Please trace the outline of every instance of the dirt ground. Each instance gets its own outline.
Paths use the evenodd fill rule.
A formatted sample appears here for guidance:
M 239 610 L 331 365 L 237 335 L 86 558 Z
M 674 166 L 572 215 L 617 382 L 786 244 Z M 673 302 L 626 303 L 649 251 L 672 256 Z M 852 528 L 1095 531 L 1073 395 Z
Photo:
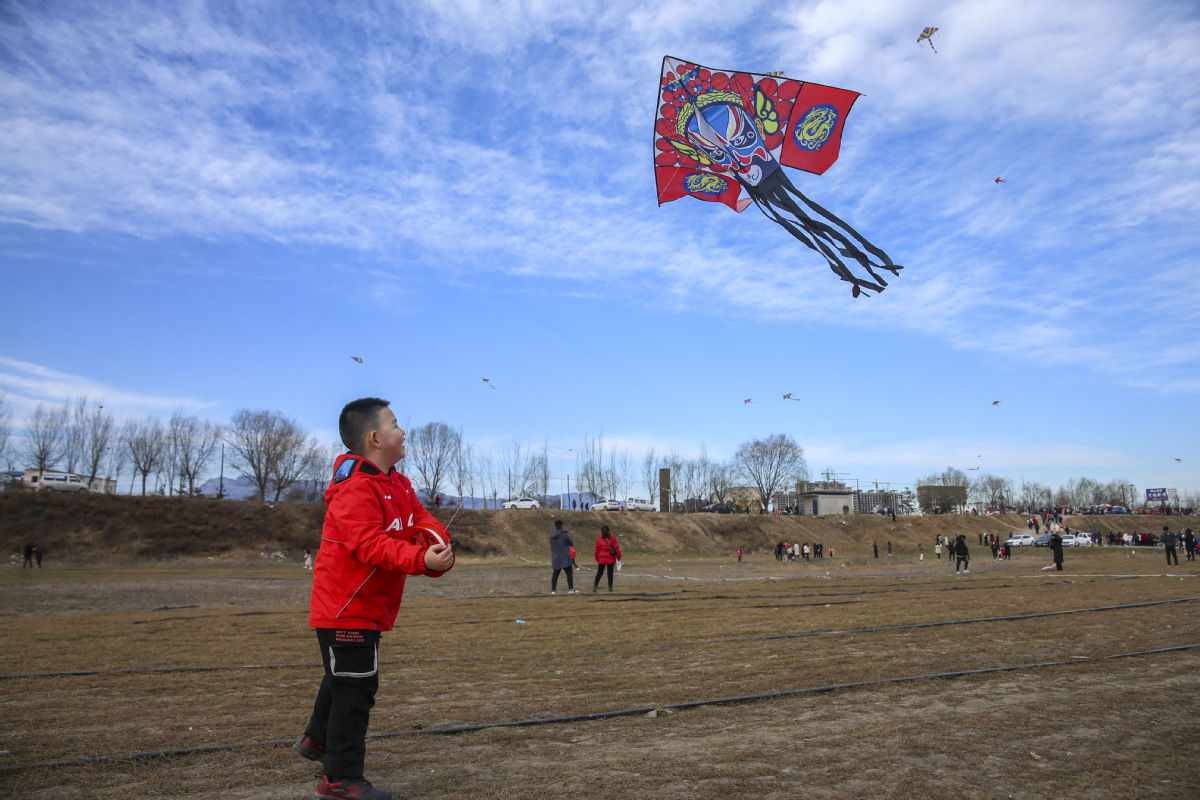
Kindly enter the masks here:
M 1192 798 L 1200 796 L 1200 622 L 1200 561 L 1166 569 L 1160 552 L 1112 548 L 1068 549 L 1065 573 L 1042 572 L 1048 553 L 1028 547 L 1002 563 L 977 555 L 964 575 L 930 553 L 783 564 L 761 553 L 739 565 L 730 557 L 629 554 L 612 592 L 592 593 L 592 569 L 576 577 L 583 594 L 549 596 L 549 565 L 534 553 L 508 558 L 464 558 L 446 578 L 411 580 L 397 628 L 382 640 L 382 684 L 368 742 L 367 777 L 412 799 L 687 798 Z M 309 574 L 290 563 L 197 561 L 0 571 L 0 791 L 14 798 L 220 797 L 227 800 L 311 797 L 318 769 L 288 747 L 304 726 L 321 673 L 314 638 L 306 626 Z

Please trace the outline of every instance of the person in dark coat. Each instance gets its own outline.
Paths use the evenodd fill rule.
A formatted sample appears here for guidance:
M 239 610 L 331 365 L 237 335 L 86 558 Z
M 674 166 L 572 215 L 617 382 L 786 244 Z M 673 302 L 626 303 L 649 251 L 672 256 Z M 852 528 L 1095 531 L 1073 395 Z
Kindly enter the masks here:
M 956 574 L 969 573 L 969 552 L 965 534 L 958 535 L 953 547 L 953 551 L 956 557 Z
M 1175 533 L 1169 530 L 1168 526 L 1163 525 L 1163 534 L 1161 538 L 1166 554 L 1166 561 L 1167 565 L 1171 565 L 1173 560 L 1175 566 L 1178 566 L 1177 545 L 1177 538 Z
M 1063 571 L 1063 545 L 1061 535 L 1056 531 L 1051 533 L 1050 546 L 1053 556 L 1053 562 L 1057 571 Z
M 572 551 L 573 543 L 561 520 L 555 520 L 555 529 L 550 535 L 551 562 L 552 569 L 551 594 L 555 594 L 560 572 L 565 571 L 569 594 L 577 593 L 573 585 L 573 564 Z

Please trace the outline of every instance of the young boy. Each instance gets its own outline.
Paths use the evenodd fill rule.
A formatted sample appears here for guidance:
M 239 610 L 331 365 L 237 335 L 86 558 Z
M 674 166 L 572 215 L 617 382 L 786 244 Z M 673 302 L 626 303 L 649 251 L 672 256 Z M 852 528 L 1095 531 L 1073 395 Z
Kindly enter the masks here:
M 405 436 L 386 400 L 364 397 L 346 405 L 339 418 L 339 434 L 349 452 L 336 459 L 331 483 L 325 493 L 327 508 L 314 570 L 309 625 L 316 630 L 324 672 L 310 721 L 294 749 L 307 759 L 324 762 L 316 794 L 318 800 L 391 800 L 392 794 L 371 784 L 363 776 L 366 731 L 378 684 L 378 644 L 381 633 L 394 627 L 407 575 L 441 576 L 454 566 L 454 553 L 444 527 L 422 507 L 408 479 L 392 468 L 405 454 Z

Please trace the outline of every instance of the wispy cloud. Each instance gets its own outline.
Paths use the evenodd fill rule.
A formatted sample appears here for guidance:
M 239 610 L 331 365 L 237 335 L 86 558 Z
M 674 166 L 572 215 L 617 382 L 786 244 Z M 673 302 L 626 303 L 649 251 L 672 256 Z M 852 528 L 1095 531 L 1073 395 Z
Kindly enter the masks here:
M 214 403 L 197 398 L 144 394 L 108 385 L 83 376 L 70 374 L 40 365 L 0 355 L 0 391 L 5 393 L 7 402 L 12 410 L 15 424 L 34 410 L 38 405 L 59 406 L 83 397 L 106 406 L 124 418 L 133 417 L 143 414 L 168 415 L 176 410 L 199 411 L 212 407 Z

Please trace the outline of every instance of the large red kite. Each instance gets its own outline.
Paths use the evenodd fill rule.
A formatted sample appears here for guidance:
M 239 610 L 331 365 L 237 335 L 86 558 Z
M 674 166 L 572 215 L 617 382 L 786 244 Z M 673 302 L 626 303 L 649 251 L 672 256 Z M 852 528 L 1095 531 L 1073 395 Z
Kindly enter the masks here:
M 655 168 L 659 205 L 686 196 L 725 204 L 739 212 L 753 203 L 769 218 L 824 257 L 833 272 L 849 283 L 856 298 L 863 290 L 881 292 L 888 284 L 876 269 L 898 274 L 901 267 L 835 215 L 808 199 L 793 186 L 782 165 L 822 175 L 838 158 L 844 121 L 859 94 L 853 91 L 769 75 L 711 69 L 668 56 L 664 57 L 655 127 Z M 860 275 L 851 271 L 851 264 L 858 264 Z

